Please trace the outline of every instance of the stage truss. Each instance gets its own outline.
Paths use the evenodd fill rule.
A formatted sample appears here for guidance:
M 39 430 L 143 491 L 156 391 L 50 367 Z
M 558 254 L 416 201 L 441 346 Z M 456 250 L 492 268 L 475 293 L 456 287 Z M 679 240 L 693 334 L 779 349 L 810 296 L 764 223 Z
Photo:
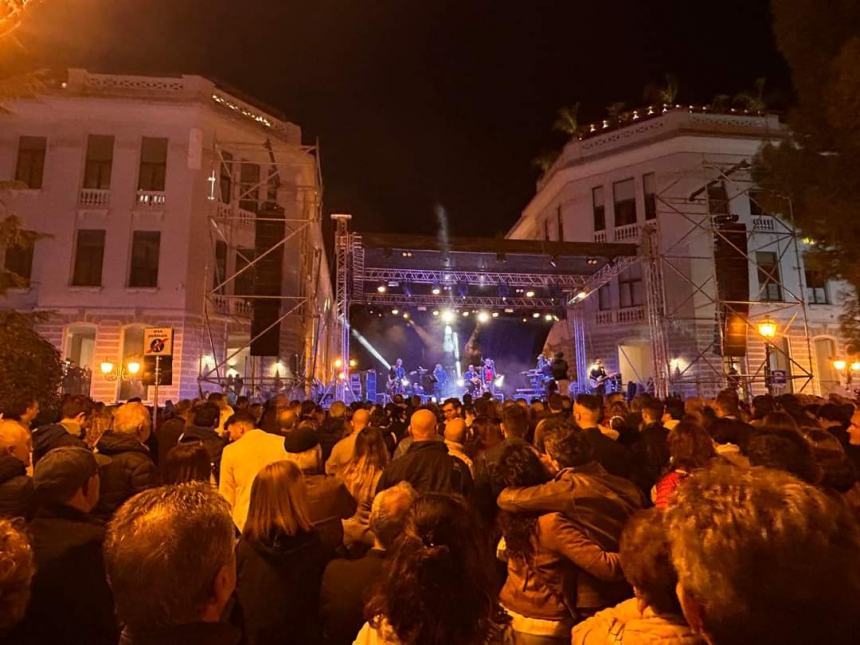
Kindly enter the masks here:
M 645 271 L 648 322 L 652 343 L 655 394 L 664 397 L 671 393 L 710 395 L 720 388 L 740 385 L 746 398 L 768 388 L 770 377 L 769 356 L 780 356 L 790 369 L 795 392 L 810 392 L 813 381 L 813 362 L 808 320 L 804 277 L 801 273 L 801 237 L 792 224 L 790 200 L 785 199 L 785 213 L 765 214 L 764 206 L 756 200 L 748 162 L 730 163 L 703 162 L 700 170 L 679 175 L 656 196 L 658 203 L 683 227 L 672 244 L 662 245 L 659 224 L 663 216 L 644 228 L 641 250 Z M 746 259 L 749 267 L 756 267 L 756 251 L 777 251 L 777 267 L 784 267 L 783 258 L 792 258 L 797 269 L 799 289 L 786 284 L 782 270 L 767 277 L 783 297 L 779 302 L 758 299 L 726 300 L 719 298 L 718 279 L 714 250 L 718 238 Z M 765 342 L 771 346 L 761 361 L 750 357 L 750 339 L 759 339 L 758 322 L 777 316 L 782 323 L 781 336 L 788 336 L 792 329 L 800 328 L 810 363 L 805 366 L 787 353 L 781 343 Z M 716 223 L 716 218 L 732 214 L 731 203 L 745 197 L 758 206 L 762 214 L 752 215 L 746 230 L 746 250 L 737 247 Z M 742 360 L 725 358 L 723 328 L 717 317 L 721 310 L 741 316 L 747 327 L 747 351 Z M 682 368 L 672 367 L 671 360 L 689 347 L 680 347 L 678 328 L 692 328 L 696 333 L 709 328 L 716 331 L 711 342 L 697 343 L 694 357 Z M 726 213 L 711 212 L 707 187 L 722 183 L 729 197 Z M 676 277 L 687 290 L 671 303 L 666 299 L 665 276 Z M 701 188 L 691 193 L 679 193 L 678 184 L 692 175 L 701 179 Z M 700 247 L 705 251 L 703 255 L 686 251 L 696 236 L 706 236 L 711 242 Z M 692 315 L 682 313 L 697 298 Z
M 209 209 L 209 263 L 206 268 L 206 291 L 203 304 L 204 342 L 214 360 L 208 365 L 201 364 L 198 381 L 226 388 L 236 372 L 242 377 L 244 386 L 256 394 L 264 389 L 299 388 L 309 391 L 317 366 L 324 323 L 317 296 L 323 260 L 321 222 L 321 178 L 317 147 L 267 140 L 261 143 L 215 141 L 211 154 Z M 238 370 L 231 365 L 250 345 L 280 323 L 298 321 L 302 341 L 292 357 L 293 369 L 281 368 L 280 357 L 272 357 L 276 367 L 265 366 L 264 357 L 250 357 L 250 365 Z M 254 295 L 252 287 L 238 288 L 244 279 L 253 282 L 253 271 L 261 259 L 275 253 L 283 254 L 288 246 L 295 251 L 299 278 L 290 292 L 275 296 Z M 276 299 L 282 303 L 280 318 L 252 338 L 249 332 L 254 300 Z M 258 222 L 284 223 L 284 236 L 263 248 L 255 248 L 255 227 Z M 284 218 L 268 218 L 259 216 L 267 204 L 284 207 Z M 250 181 L 242 175 L 244 165 L 258 165 L 259 178 Z M 312 180 L 307 183 L 296 183 L 296 177 L 307 176 L 310 169 Z M 228 259 L 219 266 L 218 248 Z
M 511 240 L 439 240 L 414 236 L 364 236 L 349 230 L 350 215 L 332 214 L 335 224 L 336 276 L 336 314 L 340 329 L 340 359 L 343 365 L 350 365 L 350 308 L 354 305 L 400 308 L 505 311 L 545 311 L 566 316 L 578 346 L 585 347 L 582 302 L 632 264 L 640 261 L 634 244 L 565 243 Z M 477 257 L 495 259 L 495 264 L 514 264 L 518 257 L 530 259 L 531 264 L 541 263 L 541 270 L 495 270 L 458 265 L 474 263 Z M 336 398 L 349 401 L 351 393 L 345 371 L 334 387 Z M 577 372 L 581 385 L 586 381 L 585 352 L 576 351 Z M 368 265 L 368 248 L 385 251 L 374 255 L 376 264 Z M 395 266 L 400 257 L 413 266 Z M 386 287 L 381 293 L 376 286 Z

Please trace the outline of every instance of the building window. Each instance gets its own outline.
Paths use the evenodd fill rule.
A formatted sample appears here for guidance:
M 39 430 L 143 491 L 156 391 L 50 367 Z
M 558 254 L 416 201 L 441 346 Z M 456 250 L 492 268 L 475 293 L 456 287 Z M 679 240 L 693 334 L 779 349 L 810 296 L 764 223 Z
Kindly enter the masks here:
M 752 216 L 764 216 L 769 214 L 763 208 L 762 203 L 762 199 L 764 192 L 760 190 L 750 190 L 748 193 L 750 212 Z
M 158 138 L 142 137 L 138 190 L 150 192 L 162 192 L 165 190 L 168 138 Z
M 114 137 L 110 135 L 89 135 L 88 139 L 83 188 L 88 189 L 100 189 L 104 190 L 110 188 L 114 143 Z
M 712 182 L 707 188 L 708 205 L 710 214 L 712 215 L 729 214 L 729 202 L 727 192 L 725 186 L 722 182 Z
M 133 287 L 157 287 L 160 249 L 160 231 L 134 231 L 133 236 L 130 272 L 128 286 Z
M 215 259 L 213 277 L 213 289 L 217 288 L 226 279 L 227 267 L 227 243 L 222 240 L 216 240 L 215 245 Z M 224 293 L 224 287 L 218 289 L 218 293 Z
M 813 304 L 829 304 L 827 289 L 827 280 L 822 272 L 809 269 L 805 269 L 804 273 L 806 286 L 806 298 L 808 303 Z
M 222 150 L 221 154 L 220 171 L 220 198 L 223 204 L 230 204 L 232 199 L 232 186 L 233 182 L 232 169 L 232 165 L 233 157 L 231 153 Z
M 601 231 L 605 230 L 605 203 L 604 190 L 602 186 L 592 188 L 593 208 L 594 231 Z
M 565 241 L 564 230 L 563 215 L 562 210 L 562 206 L 558 204 L 556 215 L 557 223 L 558 241 Z
M 244 162 L 240 164 L 239 204 L 242 209 L 253 212 L 257 212 L 259 202 L 260 172 L 260 165 Z
M 610 285 L 606 284 L 599 288 L 598 293 L 598 307 L 600 311 L 604 311 L 608 310 L 612 308 L 611 302 L 611 298 Z
M 644 301 L 643 279 L 642 278 L 641 266 L 637 263 L 624 270 L 618 277 L 619 295 L 619 306 L 622 308 L 634 307 L 643 305 Z
M 46 137 L 20 136 L 15 180 L 24 183 L 29 189 L 38 189 L 42 188 L 44 166 L 46 151 Z
M 656 186 L 655 173 L 648 173 L 643 175 L 642 179 L 643 183 L 643 189 L 645 213 L 645 220 L 651 220 L 656 219 L 657 213 Z
M 105 231 L 82 229 L 77 232 L 74 266 L 72 280 L 72 286 L 102 286 L 102 272 L 105 242 Z
M 32 240 L 23 239 L 18 243 L 13 243 L 6 246 L 5 252 L 4 265 L 5 271 L 12 274 L 10 277 L 11 286 L 26 287 L 30 285 L 34 252 L 34 244 Z M 25 232 L 24 238 L 28 237 L 27 233 Z
M 637 223 L 635 191 L 634 180 L 630 179 L 614 183 L 613 188 L 615 227 L 620 227 Z
M 759 299 L 762 301 L 782 301 L 782 291 L 780 282 L 779 261 L 776 252 L 756 252 L 756 259 L 759 288 Z

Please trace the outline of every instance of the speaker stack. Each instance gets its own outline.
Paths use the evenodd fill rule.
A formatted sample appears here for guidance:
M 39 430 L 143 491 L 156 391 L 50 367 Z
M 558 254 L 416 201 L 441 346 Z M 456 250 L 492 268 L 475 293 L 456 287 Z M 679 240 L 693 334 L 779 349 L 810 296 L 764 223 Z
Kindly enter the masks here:
M 281 297 L 284 248 L 281 246 L 256 262 L 255 267 L 254 295 L 266 297 L 253 299 L 252 310 L 250 355 L 255 356 L 278 356 L 280 347 L 280 323 L 276 324 L 281 314 Z M 255 257 L 259 257 L 284 239 L 285 233 L 284 209 L 276 204 L 267 202 L 260 207 L 255 224 Z
M 718 297 L 721 302 L 719 313 L 719 323 L 722 328 L 722 355 L 728 357 L 742 357 L 746 354 L 749 307 L 749 271 L 747 253 L 747 229 L 745 224 L 737 222 L 737 216 L 715 216 L 715 226 L 717 233 L 714 240 L 714 255 Z

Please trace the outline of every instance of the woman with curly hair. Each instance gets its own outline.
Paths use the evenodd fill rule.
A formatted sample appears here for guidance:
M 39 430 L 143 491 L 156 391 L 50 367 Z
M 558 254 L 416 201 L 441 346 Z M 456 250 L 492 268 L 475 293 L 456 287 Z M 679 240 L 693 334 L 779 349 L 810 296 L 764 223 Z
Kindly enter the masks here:
M 344 483 L 347 489 L 357 503 L 357 512 L 351 517 L 343 521 L 344 541 L 347 547 L 362 543 L 372 546 L 373 538 L 369 533 L 370 512 L 376 488 L 383 471 L 389 460 L 389 455 L 382 432 L 374 427 L 368 427 L 361 430 L 356 437 L 353 457 L 343 468 L 338 476 Z
M 368 619 L 356 638 L 355 645 L 466 645 L 501 644 L 504 632 L 503 614 L 495 598 L 490 559 L 471 513 L 464 503 L 452 497 L 440 494 L 426 494 L 417 500 L 411 508 L 403 531 L 388 557 L 382 581 L 366 606 L 365 613 Z
M 715 458 L 716 454 L 713 441 L 709 433 L 698 423 L 687 421 L 681 421 L 668 435 L 667 442 L 670 456 L 669 471 L 657 481 L 651 492 L 651 498 L 657 508 L 665 508 L 669 502 L 680 483 L 696 470 L 706 466 Z
M 500 602 L 511 617 L 515 645 L 554 645 L 569 642 L 571 626 L 582 617 L 577 609 L 577 578 L 582 572 L 606 581 L 622 579 L 618 553 L 606 552 L 589 538 L 575 523 L 560 513 L 535 514 L 527 513 L 513 513 L 502 511 L 499 516 L 508 564 L 508 578 L 500 594 Z M 546 483 L 550 478 L 538 455 L 529 445 L 515 444 L 505 450 L 496 472 L 505 487 L 525 487 Z
M 5 642 L 4 638 L 14 626 L 23 619 L 30 596 L 31 581 L 35 570 L 34 556 L 28 538 L 23 529 L 23 523 L 7 519 L 0 519 L 0 641 Z M 8 642 L 17 642 L 11 637 Z

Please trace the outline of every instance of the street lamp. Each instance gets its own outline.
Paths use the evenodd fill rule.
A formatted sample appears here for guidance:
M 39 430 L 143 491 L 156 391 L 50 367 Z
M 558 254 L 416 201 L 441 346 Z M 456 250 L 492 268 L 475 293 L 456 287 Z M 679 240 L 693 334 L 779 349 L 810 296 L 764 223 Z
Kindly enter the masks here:
M 106 360 L 100 363 L 100 370 L 106 380 L 110 381 L 114 381 L 118 378 L 122 380 L 129 380 L 135 377 L 140 371 L 142 367 L 141 363 L 137 360 L 132 359 L 127 362 L 125 366 L 120 366 L 118 369 L 113 362 Z
M 758 323 L 757 328 L 759 335 L 763 338 L 765 346 L 765 384 L 768 395 L 773 394 L 771 367 L 771 353 L 772 351 L 771 342 L 777 333 L 777 324 L 773 320 L 767 319 Z

